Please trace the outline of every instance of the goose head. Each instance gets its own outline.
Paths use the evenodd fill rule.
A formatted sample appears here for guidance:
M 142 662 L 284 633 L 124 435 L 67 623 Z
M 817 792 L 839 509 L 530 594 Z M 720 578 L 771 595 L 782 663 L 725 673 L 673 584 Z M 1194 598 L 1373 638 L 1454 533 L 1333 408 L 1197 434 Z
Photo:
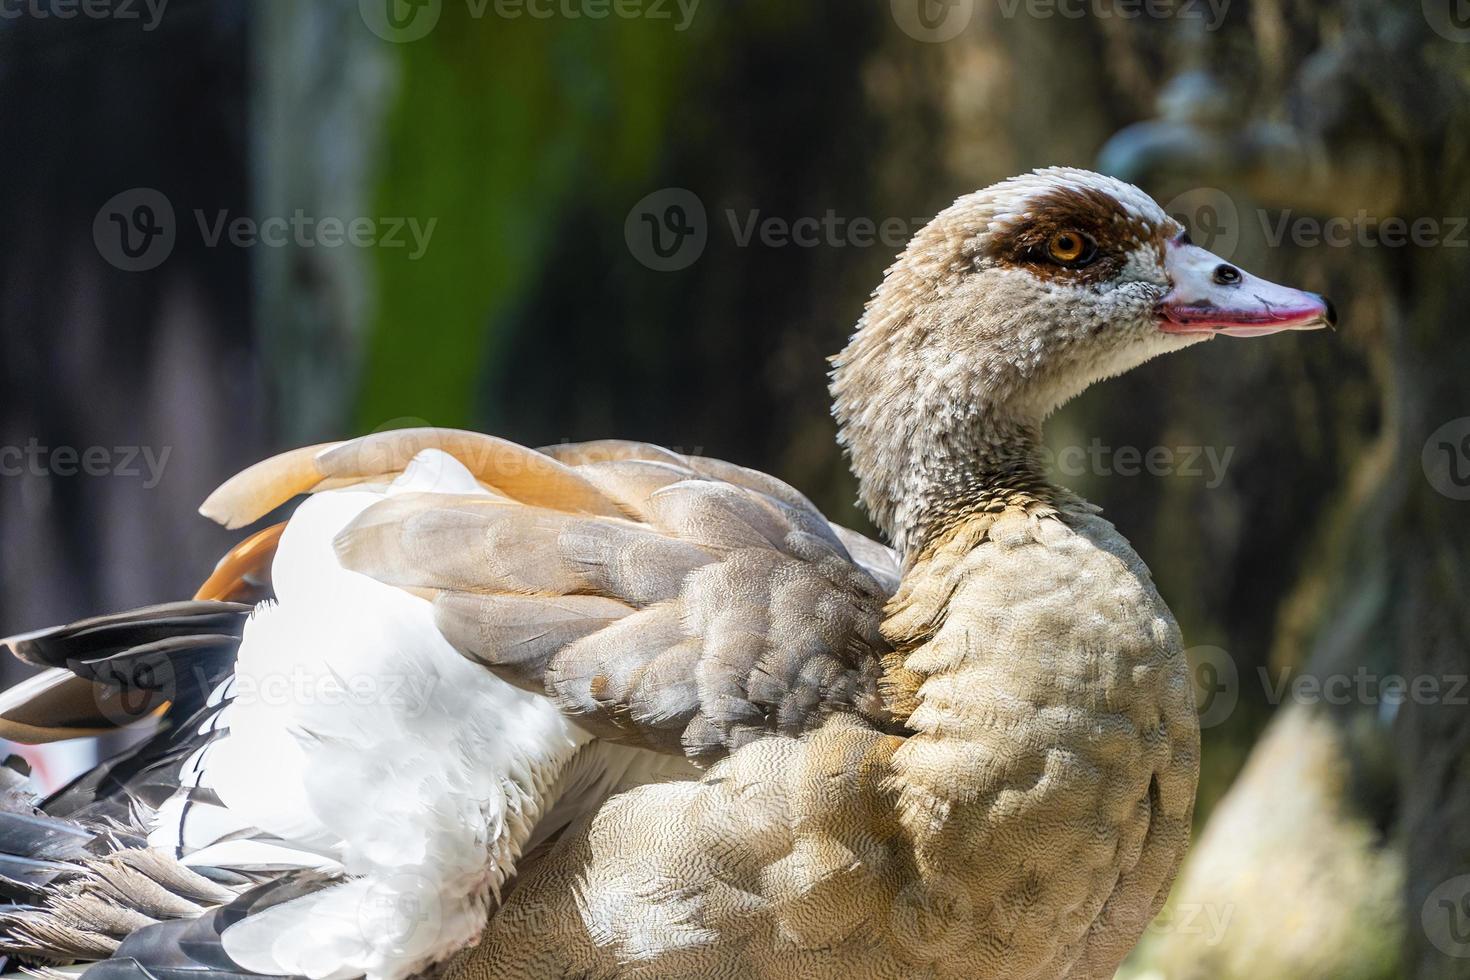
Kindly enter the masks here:
M 1079 169 L 1051 168 L 1018 176 L 961 198 L 916 234 L 875 291 L 848 347 L 835 357 L 832 388 L 841 441 L 850 456 L 865 507 L 902 553 L 923 539 L 922 529 L 979 497 L 1046 485 L 1037 456 L 1041 423 L 1051 412 L 1095 382 L 1121 373 L 1161 354 L 1220 336 L 1252 336 L 1332 325 L 1332 305 L 1315 294 L 1266 282 L 1190 242 L 1182 226 L 1141 190 L 1118 180 Z

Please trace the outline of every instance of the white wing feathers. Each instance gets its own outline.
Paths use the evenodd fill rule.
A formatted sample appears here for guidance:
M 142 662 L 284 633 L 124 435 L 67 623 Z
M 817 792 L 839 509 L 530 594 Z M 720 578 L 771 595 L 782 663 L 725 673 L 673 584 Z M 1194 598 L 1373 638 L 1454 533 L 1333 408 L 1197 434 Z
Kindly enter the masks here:
M 224 946 L 235 962 L 252 971 L 330 978 L 404 976 L 474 940 L 485 924 L 491 900 L 526 845 L 563 767 L 589 738 L 545 698 L 516 689 L 458 654 L 436 630 L 428 601 L 340 567 L 332 549 L 333 538 L 365 508 L 397 493 L 485 493 L 466 469 L 441 451 L 427 450 L 391 486 L 320 493 L 303 502 L 284 533 L 272 572 L 278 601 L 259 607 L 246 626 L 227 705 L 214 724 L 227 730 L 185 766 L 189 781 L 214 794 L 181 795 L 161 810 L 150 843 L 173 850 L 182 846 L 184 863 L 248 869 L 313 868 L 342 871 L 355 878 L 251 916 L 225 931 Z

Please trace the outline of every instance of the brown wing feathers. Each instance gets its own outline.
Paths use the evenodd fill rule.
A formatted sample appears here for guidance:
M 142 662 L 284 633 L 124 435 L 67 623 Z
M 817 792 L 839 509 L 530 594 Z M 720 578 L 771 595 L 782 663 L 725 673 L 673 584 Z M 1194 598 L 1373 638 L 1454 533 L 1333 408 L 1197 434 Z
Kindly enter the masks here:
M 254 522 L 297 495 L 311 491 L 325 478 L 316 462 L 317 455 L 339 444 L 323 444 L 293 450 L 262 461 L 236 475 L 211 494 L 200 508 L 200 513 L 230 529 L 242 528 Z
M 200 587 L 194 596 L 196 600 L 241 602 L 253 604 L 271 595 L 270 567 L 286 525 L 282 522 L 262 530 L 250 536 L 230 550 L 220 561 L 211 575 Z
M 440 448 L 460 460 L 492 495 L 414 494 L 391 498 L 369 509 L 338 539 L 339 554 L 347 566 L 434 600 L 439 627 L 458 648 L 513 683 L 546 694 L 601 736 L 711 760 L 756 736 L 777 732 L 796 735 L 824 711 L 853 710 L 876 724 L 888 725 L 877 694 L 880 655 L 886 648 L 878 627 L 889 588 L 852 559 L 839 534 L 801 494 L 772 477 L 740 467 L 636 443 L 608 441 L 531 450 L 496 438 L 456 430 L 422 429 L 380 433 L 358 440 L 286 454 L 246 471 L 211 497 L 202 511 L 232 527 L 249 523 L 299 493 L 359 482 L 385 482 L 426 448 Z
M 613 515 L 619 513 L 611 500 L 554 455 L 527 448 L 497 437 L 455 429 L 419 428 L 380 432 L 343 443 L 330 443 L 289 451 L 252 466 L 226 482 L 210 496 L 200 508 L 202 514 L 231 529 L 247 526 L 299 494 L 359 483 L 381 482 L 401 472 L 418 453 L 429 448 L 444 450 L 465 465 L 481 483 L 512 499 L 563 509 Z M 608 447 L 635 444 L 606 443 Z
M 337 541 L 344 565 L 433 600 L 439 627 L 456 647 L 514 684 L 546 694 L 601 736 L 711 760 L 752 738 L 774 732 L 797 735 L 821 713 L 846 709 L 888 728 L 878 693 L 879 659 L 887 647 L 879 631 L 884 603 L 892 590 L 891 552 L 828 523 L 803 495 L 768 475 L 718 460 L 684 456 L 644 443 L 604 441 L 533 450 L 490 436 L 446 428 L 392 431 L 288 453 L 248 469 L 211 496 L 201 511 L 232 528 L 249 524 L 299 493 L 392 479 L 424 449 L 439 448 L 464 463 L 491 496 L 421 494 L 393 497 L 369 509 Z M 235 580 L 242 561 L 222 563 L 215 586 Z M 843 538 L 866 552 L 855 562 Z

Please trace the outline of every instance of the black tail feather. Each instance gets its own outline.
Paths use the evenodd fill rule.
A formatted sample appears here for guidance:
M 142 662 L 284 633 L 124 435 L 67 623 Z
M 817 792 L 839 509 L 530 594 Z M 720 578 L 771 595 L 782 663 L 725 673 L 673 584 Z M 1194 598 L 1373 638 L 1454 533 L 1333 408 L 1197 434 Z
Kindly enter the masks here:
M 197 980 L 206 976 L 213 980 L 262 976 L 244 970 L 228 956 L 221 939 L 225 930 L 248 916 L 315 891 L 332 883 L 332 877 L 310 872 L 291 874 L 249 890 L 230 903 L 193 919 L 166 921 L 140 929 L 126 938 L 111 957 L 90 967 L 83 976 L 88 980 Z
M 253 607 L 239 603 L 207 601 L 182 601 L 151 606 L 77 621 L 69 624 L 1 640 L 0 644 L 20 659 L 37 666 L 70 668 L 74 662 L 103 659 L 133 648 L 173 638 L 217 634 L 238 639 L 244 619 Z

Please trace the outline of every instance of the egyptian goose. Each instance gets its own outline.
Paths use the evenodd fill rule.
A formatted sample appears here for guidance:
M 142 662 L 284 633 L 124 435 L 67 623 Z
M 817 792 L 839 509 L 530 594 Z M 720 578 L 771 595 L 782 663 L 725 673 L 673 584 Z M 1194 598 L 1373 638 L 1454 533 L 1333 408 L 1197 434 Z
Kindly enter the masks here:
M 1187 843 L 1199 760 L 1198 729 L 1180 633 L 1137 554 L 1093 506 L 1048 481 L 1037 454 L 1043 418 L 1092 383 L 1217 334 L 1254 335 L 1329 325 L 1332 309 L 1319 296 L 1263 282 L 1189 242 L 1176 222 L 1136 188 L 1083 170 L 1047 168 L 963 197 L 921 230 L 887 274 L 833 372 L 835 412 L 867 508 L 893 549 L 831 524 L 795 489 L 752 469 L 623 441 L 530 450 L 486 435 L 431 429 L 391 432 L 285 454 L 234 477 L 203 505 L 205 515 L 236 529 L 309 492 L 288 523 L 256 534 L 227 556 L 196 599 L 9 639 L 20 658 L 50 669 L 0 703 L 0 735 L 37 739 L 88 732 L 145 714 L 165 719 L 157 734 L 32 810 L 13 806 L 0 822 L 3 948 L 24 962 L 101 961 L 88 976 L 172 979 L 222 973 L 399 978 L 438 968 L 452 977 L 1108 978 L 1162 904 Z

